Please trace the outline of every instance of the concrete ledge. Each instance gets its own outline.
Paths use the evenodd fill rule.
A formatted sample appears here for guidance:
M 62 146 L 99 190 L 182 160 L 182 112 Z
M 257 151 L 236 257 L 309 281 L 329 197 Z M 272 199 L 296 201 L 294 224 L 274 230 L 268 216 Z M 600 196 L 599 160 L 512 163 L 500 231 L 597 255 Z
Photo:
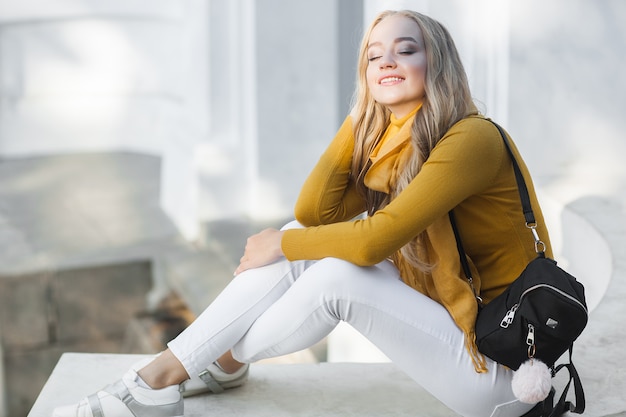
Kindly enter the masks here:
M 231 390 L 224 394 L 193 397 L 185 400 L 185 415 L 198 417 L 224 415 L 232 416 L 277 417 L 285 416 L 314 417 L 350 416 L 367 417 L 398 417 L 424 415 L 431 417 L 451 417 L 456 415 L 437 401 L 392 364 L 322 363 L 318 364 L 256 364 L 251 367 L 249 383 L 240 388 Z M 92 354 L 66 353 L 61 358 L 27 417 L 49 417 L 54 407 L 75 402 L 119 378 L 133 363 L 140 359 L 141 355 Z

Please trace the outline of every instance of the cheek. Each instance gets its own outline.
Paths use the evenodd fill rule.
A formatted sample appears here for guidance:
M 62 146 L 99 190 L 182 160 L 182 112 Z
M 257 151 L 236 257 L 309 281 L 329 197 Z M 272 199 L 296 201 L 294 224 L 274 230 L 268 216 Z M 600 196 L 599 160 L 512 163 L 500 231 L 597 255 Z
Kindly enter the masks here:
M 366 71 L 366 78 L 367 86 L 370 90 L 374 87 L 376 86 L 376 75 L 370 69 L 370 67 L 368 67 Z
M 426 68 L 422 66 L 419 66 L 414 68 L 413 75 L 414 73 L 414 79 L 416 80 L 417 86 L 420 90 L 424 90 L 425 83 L 426 77 Z

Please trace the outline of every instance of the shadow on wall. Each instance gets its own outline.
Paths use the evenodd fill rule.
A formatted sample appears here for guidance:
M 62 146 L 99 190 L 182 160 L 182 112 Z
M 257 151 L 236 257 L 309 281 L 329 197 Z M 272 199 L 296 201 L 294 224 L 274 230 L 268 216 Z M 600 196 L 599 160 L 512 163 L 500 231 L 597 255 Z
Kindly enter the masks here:
M 550 232 L 550 236 L 554 249 L 554 256 L 560 266 L 572 275 L 585 286 L 585 291 L 588 307 L 591 312 L 599 304 L 606 292 L 614 271 L 612 249 L 600 230 L 585 217 L 571 208 L 577 202 L 564 206 L 542 194 L 540 198 L 544 216 Z M 601 203 L 595 198 L 586 196 L 587 200 L 594 202 L 596 206 L 601 207 Z
M 623 364 L 624 343 L 626 339 L 626 329 L 622 319 L 626 314 L 626 305 L 624 301 L 626 294 L 626 223 L 624 219 L 626 208 L 620 199 L 620 194 L 616 193 L 608 197 L 589 195 L 578 198 L 567 204 L 561 218 L 563 226 L 563 251 L 567 256 L 571 271 L 586 286 L 587 298 L 590 309 L 589 321 L 586 328 L 576 342 L 574 350 L 574 360 L 583 381 L 588 402 L 584 415 L 595 416 L 622 415 L 626 405 L 624 398 L 626 387 L 626 375 Z

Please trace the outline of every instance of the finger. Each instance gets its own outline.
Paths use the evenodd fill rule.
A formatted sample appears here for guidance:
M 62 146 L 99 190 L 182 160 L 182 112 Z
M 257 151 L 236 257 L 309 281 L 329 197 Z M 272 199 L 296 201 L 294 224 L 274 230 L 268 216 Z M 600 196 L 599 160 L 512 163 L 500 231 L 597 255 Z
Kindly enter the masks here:
M 250 262 L 244 257 L 243 257 L 235 271 L 234 275 L 237 275 L 247 270 L 248 269 L 250 269 Z

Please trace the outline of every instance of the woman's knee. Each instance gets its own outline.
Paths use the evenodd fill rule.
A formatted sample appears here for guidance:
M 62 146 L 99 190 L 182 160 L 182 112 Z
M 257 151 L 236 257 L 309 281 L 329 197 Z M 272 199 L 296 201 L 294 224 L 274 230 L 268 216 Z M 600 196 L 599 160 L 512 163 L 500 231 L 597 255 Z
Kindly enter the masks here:
M 296 220 L 293 220 L 284 225 L 280 230 L 283 231 L 291 229 L 301 229 L 305 227 Z
M 344 260 L 336 258 L 325 258 L 318 261 L 315 269 L 313 272 L 321 279 L 327 279 L 331 281 L 344 277 L 349 278 L 358 275 L 363 271 L 363 268 Z
M 309 285 L 315 287 L 317 292 L 323 292 L 327 289 L 336 294 L 342 289 L 348 290 L 354 285 L 363 284 L 362 279 L 365 276 L 373 272 L 369 267 L 362 267 L 341 259 L 335 258 L 325 258 L 318 261 L 304 274 L 300 277 L 301 285 Z

